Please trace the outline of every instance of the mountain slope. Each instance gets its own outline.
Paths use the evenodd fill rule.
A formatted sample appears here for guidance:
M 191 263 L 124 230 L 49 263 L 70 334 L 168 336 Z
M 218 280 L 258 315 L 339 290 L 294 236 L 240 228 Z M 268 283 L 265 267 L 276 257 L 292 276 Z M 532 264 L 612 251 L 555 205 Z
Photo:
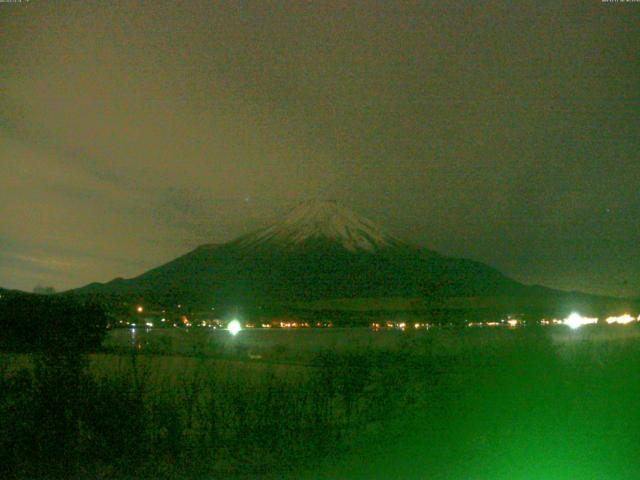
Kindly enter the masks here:
M 72 293 L 133 299 L 141 298 L 166 305 L 182 303 L 196 306 L 267 305 L 281 305 L 330 299 L 385 298 L 418 298 L 430 308 L 450 308 L 465 312 L 470 309 L 516 311 L 554 312 L 580 306 L 604 305 L 604 300 L 582 294 L 561 292 L 541 287 L 526 286 L 507 277 L 492 267 L 472 260 L 446 257 L 430 250 L 415 247 L 385 233 L 372 222 L 333 202 L 307 202 L 296 208 L 281 220 L 268 227 L 240 237 L 228 243 L 203 245 L 180 257 L 131 279 L 116 279 L 105 284 L 94 283 Z M 607 305 L 617 305 L 613 299 L 609 299 Z
M 194 302 L 236 302 L 251 299 L 262 301 L 284 301 L 306 299 L 405 296 L 467 296 L 517 292 L 524 287 L 490 267 L 470 260 L 448 258 L 432 251 L 411 246 L 392 236 L 386 234 L 372 222 L 333 202 L 308 202 L 299 206 L 274 225 L 223 244 L 204 245 L 168 263 L 129 280 L 117 279 L 105 284 L 91 284 L 78 291 L 84 293 L 153 296 L 171 301 Z

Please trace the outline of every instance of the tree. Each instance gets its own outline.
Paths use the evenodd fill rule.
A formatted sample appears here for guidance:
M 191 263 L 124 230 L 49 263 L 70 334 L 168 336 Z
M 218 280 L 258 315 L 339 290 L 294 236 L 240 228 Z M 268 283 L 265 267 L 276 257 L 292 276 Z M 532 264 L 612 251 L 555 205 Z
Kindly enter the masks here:
M 56 291 L 54 287 L 50 286 L 44 286 L 38 285 L 33 289 L 33 293 L 43 295 L 52 295 L 56 293 Z
M 71 354 L 81 354 L 93 351 L 102 343 L 109 317 L 99 305 L 84 303 L 68 297 L 31 295 L 26 294 L 0 299 L 0 348 L 8 350 L 45 353 L 54 355 L 58 353 Z

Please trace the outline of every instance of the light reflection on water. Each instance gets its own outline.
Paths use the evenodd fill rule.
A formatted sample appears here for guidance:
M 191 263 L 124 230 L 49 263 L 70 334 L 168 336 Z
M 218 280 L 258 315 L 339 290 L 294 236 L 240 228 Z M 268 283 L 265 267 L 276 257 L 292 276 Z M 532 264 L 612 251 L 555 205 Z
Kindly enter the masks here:
M 123 328 L 110 331 L 103 345 L 108 348 L 135 348 L 160 353 L 190 354 L 197 351 L 203 354 L 234 350 L 256 350 L 285 349 L 289 351 L 315 352 L 327 349 L 380 348 L 397 346 L 400 340 L 407 335 L 400 331 L 373 332 L 368 327 L 319 329 L 246 329 L 233 336 L 225 330 L 199 328 L 195 329 L 177 329 L 132 327 L 127 329 Z
M 386 330 L 374 331 L 367 327 L 300 329 L 246 329 L 233 336 L 226 330 L 201 328 L 183 329 L 137 327 L 127 329 L 123 328 L 110 331 L 103 344 L 106 348 L 123 349 L 135 349 L 151 353 L 187 355 L 199 354 L 208 355 L 229 354 L 250 356 L 267 352 L 269 356 L 300 353 L 312 354 L 325 350 L 342 351 L 347 350 L 378 350 L 423 348 L 431 344 L 438 350 L 462 350 L 492 343 L 500 336 L 515 334 L 508 329 L 468 329 L 464 330 L 436 329 L 417 331 Z M 550 339 L 557 347 L 582 341 L 607 340 L 622 336 L 626 338 L 637 337 L 640 333 L 640 329 L 614 328 L 573 330 L 560 326 L 547 330 Z

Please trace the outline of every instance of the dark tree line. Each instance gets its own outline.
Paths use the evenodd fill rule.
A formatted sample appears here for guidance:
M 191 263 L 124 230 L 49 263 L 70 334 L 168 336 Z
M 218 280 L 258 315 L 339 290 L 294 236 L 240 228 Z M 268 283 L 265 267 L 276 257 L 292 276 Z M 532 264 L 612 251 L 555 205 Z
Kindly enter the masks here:
M 0 478 L 72 478 L 78 470 L 82 453 L 81 449 L 83 426 L 91 421 L 92 381 L 86 370 L 88 353 L 96 350 L 104 338 L 108 321 L 106 313 L 98 305 L 86 303 L 70 297 L 13 293 L 0 297 L 0 351 L 29 354 L 31 368 L 24 368 L 15 372 L 0 372 Z
M 95 350 L 103 340 L 108 322 L 108 316 L 98 304 L 85 303 L 74 298 L 59 296 L 29 295 L 25 294 L 0 298 L 0 349 L 5 351 L 43 353 L 53 355 L 76 353 L 86 353 Z

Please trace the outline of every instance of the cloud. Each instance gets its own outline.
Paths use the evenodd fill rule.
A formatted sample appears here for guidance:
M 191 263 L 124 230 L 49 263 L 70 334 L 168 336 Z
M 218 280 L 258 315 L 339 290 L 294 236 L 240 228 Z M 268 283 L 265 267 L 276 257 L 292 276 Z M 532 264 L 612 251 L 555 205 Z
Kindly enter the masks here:
M 411 241 L 451 254 L 484 260 L 518 278 L 567 288 L 572 281 L 555 270 L 556 265 L 568 269 L 577 252 L 587 251 L 609 276 L 616 273 L 607 266 L 614 250 L 638 271 L 634 230 L 640 210 L 635 183 L 640 174 L 635 49 L 638 34 L 633 17 L 595 3 L 563 2 L 519 5 L 450 3 L 426 7 L 420 4 L 288 3 L 277 7 L 264 3 L 216 3 L 24 2 L 2 18 L 0 61 L 4 91 L 0 101 L 0 240 L 6 242 L 9 254 L 41 259 L 66 259 L 76 267 L 58 265 L 50 280 L 58 289 L 137 273 L 168 260 L 201 243 L 221 242 L 260 226 L 297 201 L 321 195 L 341 200 Z M 0 285 L 29 288 L 40 279 L 0 265 Z M 601 292 L 607 285 L 592 272 L 574 280 L 584 286 L 590 278 Z

